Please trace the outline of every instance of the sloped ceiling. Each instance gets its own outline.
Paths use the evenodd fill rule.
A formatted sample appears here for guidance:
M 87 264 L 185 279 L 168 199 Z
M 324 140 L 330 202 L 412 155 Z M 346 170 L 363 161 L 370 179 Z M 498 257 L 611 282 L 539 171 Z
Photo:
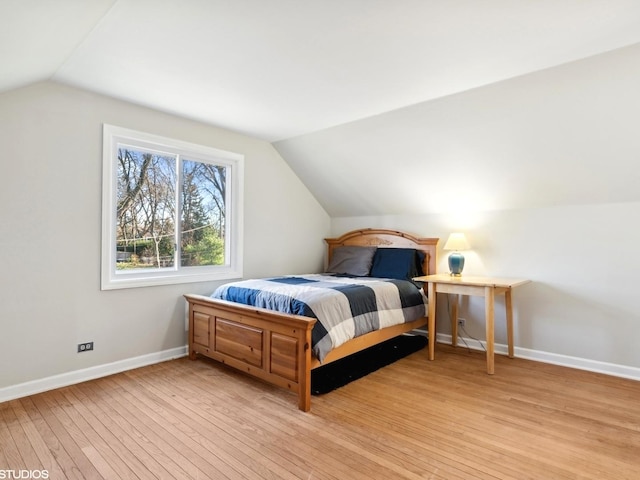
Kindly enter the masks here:
M 438 213 L 463 215 L 480 211 L 629 202 L 640 202 L 640 138 L 637 121 L 640 111 L 640 43 L 630 47 L 427 102 L 275 143 L 276 148 L 332 217 Z
M 636 0 L 543 0 L 516 2 L 505 0 L 314 0 L 90 0 L 3 0 L 0 4 L 0 92 L 43 80 L 53 80 L 215 125 L 271 141 L 332 216 L 407 212 L 421 203 L 420 211 L 438 211 L 452 193 L 406 195 L 426 185 L 424 165 L 442 165 L 446 162 L 488 162 L 481 180 L 505 166 L 489 156 L 507 153 L 490 151 L 477 155 L 477 141 L 459 145 L 456 155 L 452 149 L 458 126 L 453 122 L 438 142 L 450 141 L 447 148 L 420 140 L 429 137 L 432 143 L 442 124 L 432 111 L 443 108 L 452 113 L 460 100 L 486 102 L 494 109 L 501 94 L 491 87 L 511 78 L 523 88 L 532 88 L 546 99 L 545 78 L 533 73 L 635 45 L 640 41 L 640 3 Z M 526 205 L 506 188 L 502 199 L 472 202 L 487 208 L 502 205 Z M 446 186 L 461 179 L 431 167 L 427 173 Z M 503 176 L 521 178 L 520 170 L 513 166 L 530 159 L 515 155 Z M 470 122 L 479 110 L 456 110 Z M 518 78 L 534 74 L 534 83 L 522 84 Z M 370 192 L 383 188 L 389 192 L 372 199 Z M 411 183 L 397 171 L 414 171 Z M 478 97 L 476 93 L 483 85 L 490 94 Z M 521 119 L 523 129 L 531 124 Z M 566 201 L 577 200 L 570 194 Z

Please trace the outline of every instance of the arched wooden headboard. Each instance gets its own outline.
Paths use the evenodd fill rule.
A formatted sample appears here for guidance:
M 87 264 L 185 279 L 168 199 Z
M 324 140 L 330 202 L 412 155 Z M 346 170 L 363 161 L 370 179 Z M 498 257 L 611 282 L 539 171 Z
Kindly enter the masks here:
M 407 233 L 393 230 L 381 229 L 361 229 L 348 232 L 337 238 L 330 238 L 324 239 L 328 246 L 327 257 L 327 261 L 330 262 L 334 248 L 341 246 L 375 246 L 387 248 L 412 248 L 423 251 L 426 255 L 423 265 L 424 275 L 436 274 L 437 258 L 437 245 L 440 238 L 419 238 Z

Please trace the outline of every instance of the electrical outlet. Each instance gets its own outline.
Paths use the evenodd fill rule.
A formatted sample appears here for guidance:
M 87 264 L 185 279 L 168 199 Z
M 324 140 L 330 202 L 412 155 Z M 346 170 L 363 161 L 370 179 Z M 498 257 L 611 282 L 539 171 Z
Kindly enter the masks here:
M 85 342 L 87 343 L 82 343 L 78 344 L 78 353 L 93 350 L 93 342 Z
M 462 318 L 458 318 L 457 323 L 457 325 L 461 327 L 465 327 L 466 321 L 466 319 Z

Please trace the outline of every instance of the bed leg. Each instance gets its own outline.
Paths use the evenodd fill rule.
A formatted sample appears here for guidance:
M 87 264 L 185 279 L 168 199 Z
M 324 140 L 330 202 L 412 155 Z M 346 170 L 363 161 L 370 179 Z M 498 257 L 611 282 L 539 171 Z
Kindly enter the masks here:
M 310 410 L 311 402 L 311 348 L 310 350 L 311 341 L 310 334 L 311 330 L 309 329 L 306 333 L 306 337 L 302 351 L 299 355 L 300 362 L 298 371 L 299 379 L 298 402 L 298 406 L 300 410 L 307 412 Z
M 310 404 L 311 400 L 310 389 L 307 389 L 310 391 L 304 392 L 300 392 L 299 395 L 299 401 L 298 406 L 300 410 L 306 412 L 310 411 Z
M 298 406 L 301 411 L 307 412 L 310 410 L 311 402 L 311 373 L 309 368 L 306 368 L 301 374 L 301 380 L 299 384 L 298 399 Z

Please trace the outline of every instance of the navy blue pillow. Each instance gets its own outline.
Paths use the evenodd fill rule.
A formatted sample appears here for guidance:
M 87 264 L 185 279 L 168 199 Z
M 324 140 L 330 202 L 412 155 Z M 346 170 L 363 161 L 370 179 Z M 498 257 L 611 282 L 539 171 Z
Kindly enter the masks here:
M 400 248 L 378 248 L 374 256 L 370 274 L 372 277 L 385 278 L 390 278 L 404 280 L 410 280 L 414 277 L 423 275 L 422 263 L 425 257 L 424 253 L 414 249 Z

